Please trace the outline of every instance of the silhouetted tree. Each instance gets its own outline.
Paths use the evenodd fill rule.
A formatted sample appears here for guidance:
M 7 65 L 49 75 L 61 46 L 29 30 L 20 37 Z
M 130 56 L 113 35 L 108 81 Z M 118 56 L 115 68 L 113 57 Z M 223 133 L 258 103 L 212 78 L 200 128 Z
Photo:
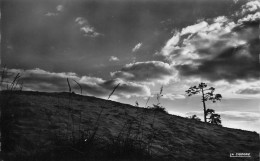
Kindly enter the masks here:
M 213 112 L 209 118 L 209 123 L 216 124 L 217 125 L 221 125 L 221 119 L 219 114 L 214 113 Z
M 210 115 L 209 116 L 207 119 L 209 120 L 209 123 L 220 125 L 221 125 L 221 122 L 220 115 L 215 113 L 215 110 L 211 109 L 207 109 L 206 112 L 206 116 Z
M 207 108 L 206 110 L 206 104 L 205 102 L 209 100 L 213 102 L 214 104 L 216 101 L 220 101 L 222 97 L 221 94 L 214 94 L 215 88 L 213 87 L 207 88 L 207 84 L 206 84 L 202 82 L 203 83 L 201 83 L 197 86 L 190 87 L 187 91 L 185 91 L 188 96 L 196 95 L 197 94 L 201 93 L 202 97 L 203 106 L 204 110 L 204 122 L 208 122 L 206 120 L 206 114 L 207 116 L 206 112 Z
M 215 110 L 211 109 L 207 109 L 206 112 L 206 116 L 210 115 L 215 113 Z

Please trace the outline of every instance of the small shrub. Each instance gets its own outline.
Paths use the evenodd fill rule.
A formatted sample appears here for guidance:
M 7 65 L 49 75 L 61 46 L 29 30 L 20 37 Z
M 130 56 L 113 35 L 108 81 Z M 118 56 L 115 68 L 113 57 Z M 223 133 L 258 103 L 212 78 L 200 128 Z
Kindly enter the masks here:
M 159 112 L 168 113 L 165 108 L 165 107 L 158 105 L 153 104 L 153 107 L 149 107 L 148 105 L 148 109 L 150 109 L 156 112 Z
M 200 121 L 202 120 L 198 117 L 196 116 L 198 115 L 193 115 L 187 118 L 198 121 Z

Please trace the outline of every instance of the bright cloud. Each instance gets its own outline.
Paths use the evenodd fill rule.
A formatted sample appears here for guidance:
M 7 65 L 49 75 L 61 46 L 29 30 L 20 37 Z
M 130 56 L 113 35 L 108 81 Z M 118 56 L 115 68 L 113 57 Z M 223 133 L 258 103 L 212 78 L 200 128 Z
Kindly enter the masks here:
M 187 27 L 182 29 L 181 34 L 182 35 L 188 34 L 192 34 L 196 33 L 204 28 L 206 28 L 208 25 L 208 23 L 204 21 L 201 22 L 197 24 L 193 24 L 195 25 L 189 26 Z
M 238 22 L 236 23 L 235 21 L 224 16 L 220 16 L 214 19 L 200 22 L 182 29 L 181 32 L 176 31 L 172 38 L 168 40 L 164 47 L 161 50 L 160 54 L 166 57 L 170 61 L 172 66 L 179 72 L 180 76 L 187 76 L 185 77 L 195 76 L 203 78 L 203 79 L 212 81 L 225 80 L 232 82 L 238 80 L 258 79 L 260 75 L 259 70 L 258 63 L 259 46 L 260 42 L 259 38 L 260 32 L 258 23 L 256 23 L 260 17 L 259 2 L 251 1 L 244 5 L 241 12 L 244 17 L 238 17 Z
M 119 58 L 115 56 L 111 56 L 109 59 L 109 61 L 112 61 L 110 62 L 115 61 L 119 61 Z
M 54 12 L 48 12 L 44 15 L 46 16 L 50 16 L 48 17 L 54 16 L 58 16 L 60 12 L 63 12 L 64 10 L 64 6 L 63 5 L 59 5 L 56 7 L 56 11 Z
M 163 94 L 162 98 L 165 99 L 174 100 L 179 99 L 183 99 L 186 97 L 182 94 L 178 94 L 166 93 L 167 94 Z
M 75 21 L 80 27 L 80 31 L 84 34 L 82 35 L 88 37 L 92 37 L 94 38 L 102 35 L 102 34 L 97 32 L 94 27 L 89 24 L 88 20 L 82 17 L 77 17 L 75 20 Z
M 120 71 L 112 72 L 111 75 L 114 78 L 118 78 L 129 81 L 138 82 L 144 82 L 149 83 L 158 82 L 166 84 L 169 83 L 170 80 L 174 80 L 175 79 L 177 74 L 175 70 L 168 64 L 160 61 L 148 61 L 146 62 L 141 62 L 131 63 L 124 66 Z
M 64 10 L 64 6 L 62 5 L 58 5 L 56 8 L 56 9 L 58 12 L 62 12 Z
M 162 48 L 161 53 L 163 56 L 167 56 L 175 50 L 176 50 L 180 49 L 178 45 L 180 38 L 180 34 L 179 32 L 175 32 L 175 33 L 171 39 L 167 41 L 166 45 Z
M 132 52 L 136 52 L 137 51 L 141 48 L 142 44 L 143 43 L 138 43 L 132 50 Z
M 256 1 L 250 1 L 246 3 L 246 4 L 242 6 L 242 9 L 241 14 L 244 15 L 249 14 L 255 12 L 259 12 L 260 10 L 260 1 L 254 0 Z

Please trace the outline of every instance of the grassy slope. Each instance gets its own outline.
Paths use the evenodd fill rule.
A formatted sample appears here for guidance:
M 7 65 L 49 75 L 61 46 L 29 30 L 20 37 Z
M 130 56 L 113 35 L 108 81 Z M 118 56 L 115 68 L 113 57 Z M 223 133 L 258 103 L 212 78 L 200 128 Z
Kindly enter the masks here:
M 153 120 L 154 112 L 129 105 L 101 99 L 93 97 L 85 97 L 74 94 L 70 103 L 68 93 L 51 93 L 29 92 L 22 92 L 14 94 L 9 106 L 13 114 L 13 120 L 11 128 L 12 134 L 11 136 L 15 143 L 15 153 L 18 151 L 25 153 L 32 153 L 30 151 L 37 150 L 38 147 L 48 146 L 56 133 L 60 136 L 66 136 L 68 127 L 67 124 L 69 121 L 69 133 L 74 129 L 74 137 L 80 136 L 77 129 L 86 130 L 93 129 L 102 106 L 105 107 L 100 119 L 99 128 L 97 132 L 98 136 L 106 140 L 114 136 L 118 136 L 119 132 L 124 132 L 123 127 L 128 119 L 136 120 L 140 119 L 142 113 L 144 113 L 144 135 L 154 134 L 151 148 L 152 154 L 159 156 L 160 159 L 167 158 L 170 160 L 222 160 L 237 160 L 234 158 L 229 158 L 229 152 L 250 152 L 252 157 L 247 160 L 259 160 L 258 154 L 259 152 L 259 137 L 258 133 L 228 128 L 204 123 L 173 115 L 162 113 L 156 113 L 155 118 L 154 130 L 151 126 Z M 74 127 L 72 124 L 72 118 L 70 117 L 68 122 L 68 107 L 72 110 L 70 114 L 74 113 L 73 117 Z M 79 127 L 80 117 L 80 111 L 82 114 L 81 123 Z M 236 159 L 241 161 L 241 158 Z M 25 152 L 24 147 L 27 148 Z

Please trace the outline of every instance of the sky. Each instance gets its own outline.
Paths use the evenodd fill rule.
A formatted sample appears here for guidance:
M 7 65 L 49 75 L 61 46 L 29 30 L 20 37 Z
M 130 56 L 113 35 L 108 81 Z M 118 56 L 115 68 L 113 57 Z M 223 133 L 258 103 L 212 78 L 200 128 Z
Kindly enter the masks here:
M 156 96 L 162 85 L 163 90 L 160 102 L 169 113 L 186 117 L 195 114 L 203 119 L 203 110 L 200 95 L 189 97 L 184 93 L 189 87 L 204 82 L 216 89 L 214 93 L 220 93 L 223 97 L 222 101 L 216 103 L 206 102 L 207 108 L 211 108 L 221 115 L 223 126 L 260 132 L 260 67 L 260 32 L 259 28 L 260 16 L 260 0 L 254 0 L 121 0 L 7 0 L 1 2 L 1 66 L 6 66 L 10 74 L 9 80 L 16 73 L 21 73 L 24 90 L 33 90 L 51 92 L 68 91 L 66 78 L 70 79 L 74 91 L 79 94 L 79 89 L 74 80 L 81 84 L 84 95 L 106 98 L 115 86 L 121 83 L 111 99 L 120 102 L 135 105 L 136 100 L 140 106 L 144 107 L 149 97 L 148 107 L 157 103 Z

